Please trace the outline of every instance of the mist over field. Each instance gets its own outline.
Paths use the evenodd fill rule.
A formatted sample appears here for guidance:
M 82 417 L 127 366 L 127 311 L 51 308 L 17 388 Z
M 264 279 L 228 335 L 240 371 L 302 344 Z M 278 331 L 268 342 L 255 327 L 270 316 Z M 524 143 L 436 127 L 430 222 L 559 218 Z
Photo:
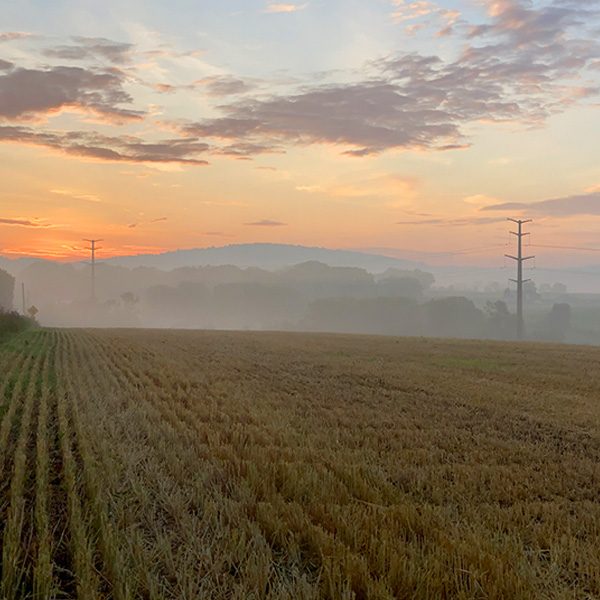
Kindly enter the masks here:
M 453 272 L 414 261 L 364 253 L 278 245 L 258 244 L 178 252 L 155 256 L 132 256 L 97 262 L 93 300 L 91 286 L 91 267 L 85 263 L 59 263 L 47 261 L 12 262 L 7 265 L 14 274 L 15 284 L 11 305 L 7 291 L 3 305 L 22 308 L 22 293 L 25 289 L 25 309 L 34 304 L 40 324 L 57 327 L 119 327 L 236 330 L 280 330 L 513 340 L 516 334 L 516 289 L 507 281 L 476 278 L 493 278 L 496 273 L 483 271 L 454 273 L 455 284 L 445 284 Z M 546 278 L 547 283 L 527 282 L 524 287 L 528 339 L 600 344 L 600 295 L 571 292 L 565 283 Z M 507 277 L 511 274 L 507 269 L 499 275 Z

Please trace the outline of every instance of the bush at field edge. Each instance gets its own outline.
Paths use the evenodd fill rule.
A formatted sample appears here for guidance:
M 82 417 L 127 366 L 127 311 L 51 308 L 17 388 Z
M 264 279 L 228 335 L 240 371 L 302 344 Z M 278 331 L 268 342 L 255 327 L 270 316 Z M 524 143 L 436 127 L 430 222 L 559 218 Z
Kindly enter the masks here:
M 0 308 L 0 337 L 5 336 L 3 335 L 18 333 L 36 325 L 36 322 L 32 319 L 21 315 L 15 311 L 6 311 Z

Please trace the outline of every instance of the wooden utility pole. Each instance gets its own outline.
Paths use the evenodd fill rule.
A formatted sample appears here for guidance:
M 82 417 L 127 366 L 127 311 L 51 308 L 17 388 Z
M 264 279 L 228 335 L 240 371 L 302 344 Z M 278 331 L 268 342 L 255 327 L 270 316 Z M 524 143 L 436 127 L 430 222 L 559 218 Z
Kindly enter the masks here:
M 26 302 L 25 285 L 23 281 L 21 286 L 22 290 L 22 313 L 25 317 L 27 313 L 26 310 Z
M 96 251 L 102 249 L 96 246 L 96 244 L 104 240 L 101 239 L 83 239 L 90 243 L 90 247 L 86 248 L 91 252 L 91 297 L 92 301 L 96 302 L 96 286 L 95 277 L 96 255 Z
M 516 236 L 518 241 L 518 249 L 517 256 L 505 255 L 508 258 L 517 261 L 517 279 L 510 279 L 517 284 L 517 339 L 521 341 L 524 337 L 523 293 L 524 289 L 524 284 L 531 279 L 523 279 L 523 263 L 534 258 L 534 256 L 523 256 L 523 238 L 530 234 L 527 232 L 523 232 L 523 225 L 532 222 L 532 219 L 522 220 L 509 218 L 508 220 L 517 224 L 518 228 L 518 232 L 512 231 L 510 233 Z

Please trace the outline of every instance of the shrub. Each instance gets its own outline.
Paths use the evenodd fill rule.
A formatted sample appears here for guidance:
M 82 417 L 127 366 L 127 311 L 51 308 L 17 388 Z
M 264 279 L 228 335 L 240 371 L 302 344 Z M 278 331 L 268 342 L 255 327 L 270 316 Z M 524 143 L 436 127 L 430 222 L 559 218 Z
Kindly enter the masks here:
M 31 327 L 35 324 L 34 320 L 21 315 L 15 311 L 6 311 L 0 308 L 0 337 L 7 334 L 18 333 Z

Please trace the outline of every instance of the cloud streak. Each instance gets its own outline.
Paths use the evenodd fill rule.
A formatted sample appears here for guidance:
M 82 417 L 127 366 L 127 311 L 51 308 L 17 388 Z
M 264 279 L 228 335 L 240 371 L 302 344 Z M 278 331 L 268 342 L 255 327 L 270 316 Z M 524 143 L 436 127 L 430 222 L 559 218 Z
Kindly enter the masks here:
M 292 13 L 297 12 L 303 10 L 307 7 L 307 3 L 300 5 L 289 3 L 270 2 L 264 10 L 263 12 L 270 14 Z
M 65 189 L 55 188 L 57 189 L 51 189 L 50 193 L 55 195 L 66 196 L 73 199 L 80 200 L 86 202 L 99 203 L 103 201 L 97 195 L 83 193 L 71 190 Z
M 141 225 L 148 224 L 153 224 L 167 221 L 168 217 L 164 216 L 162 217 L 161 217 L 145 221 L 141 221 L 132 223 L 127 226 L 130 230 L 136 228 Z
M 42 131 L 27 127 L 17 126 L 0 126 L 0 142 L 9 142 L 27 144 L 45 147 L 75 156 L 103 161 L 133 163 L 169 163 L 193 165 L 208 165 L 207 161 L 197 156 L 207 153 L 210 148 L 207 144 L 193 139 L 168 139 L 152 142 L 147 142 L 133 136 L 109 136 L 79 131 L 66 132 Z
M 581 215 L 600 216 L 600 191 L 545 200 L 531 203 L 511 202 L 496 204 L 481 208 L 485 211 L 497 211 L 501 212 L 514 211 L 518 211 L 533 216 L 567 217 Z
M 244 225 L 248 226 L 259 227 L 278 227 L 287 226 L 287 223 L 282 222 L 268 219 L 264 219 L 258 221 L 245 223 Z
M 116 42 L 103 38 L 73 37 L 74 45 L 61 45 L 49 48 L 44 51 L 44 54 L 49 57 L 77 61 L 103 59 L 115 64 L 123 64 L 131 61 L 132 57 L 133 44 Z
M 53 226 L 43 222 L 37 219 L 17 218 L 12 218 L 0 217 L 0 225 L 6 225 L 23 227 L 34 228 L 48 228 Z
M 484 225 L 494 224 L 507 221 L 505 217 L 467 217 L 465 218 L 450 219 L 446 218 L 436 218 L 407 221 L 400 221 L 396 223 L 397 225 L 416 226 L 435 226 L 439 225 L 448 226 L 461 226 Z
M 454 27 L 459 21 L 461 17 L 461 13 L 456 10 L 444 8 L 435 3 L 428 0 L 415 0 L 411 1 L 403 0 L 391 0 L 393 10 L 391 14 L 392 21 L 399 24 L 412 23 L 405 26 L 405 31 L 408 35 L 412 35 L 418 31 L 432 25 L 441 26 L 437 33 L 438 37 L 448 36 L 454 32 Z
M 0 32 L 0 43 L 14 41 L 27 38 L 32 37 L 33 34 L 26 32 L 11 32 Z
M 224 97 L 246 93 L 254 89 L 255 85 L 242 79 L 228 75 L 214 76 L 204 78 L 195 82 L 195 85 L 203 87 L 208 95 L 215 97 Z

